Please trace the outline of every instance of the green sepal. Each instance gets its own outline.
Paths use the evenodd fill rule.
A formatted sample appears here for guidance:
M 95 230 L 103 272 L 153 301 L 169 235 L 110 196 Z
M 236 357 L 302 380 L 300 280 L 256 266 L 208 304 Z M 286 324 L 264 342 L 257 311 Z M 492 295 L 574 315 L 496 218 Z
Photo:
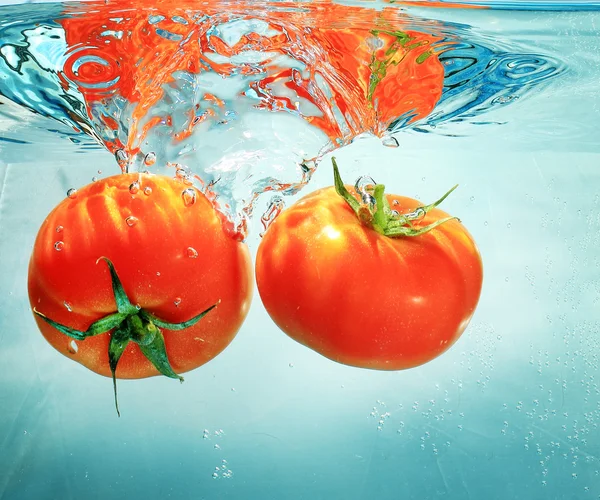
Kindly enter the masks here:
M 108 353 L 109 359 L 109 366 L 111 371 L 113 383 L 115 406 L 118 415 L 120 418 L 120 413 L 118 405 L 116 377 L 116 370 L 119 360 L 130 340 L 130 336 L 127 325 L 123 328 L 119 328 L 114 331 L 111 336 Z
M 140 349 L 144 355 L 160 373 L 170 378 L 179 379 L 182 383 L 184 378 L 175 373 L 170 364 L 166 351 L 163 334 L 158 328 L 156 334 L 151 344 L 145 345 L 139 345 Z
M 91 324 L 86 331 L 87 336 L 91 336 L 107 332 L 119 326 L 129 315 L 125 313 L 118 312 L 104 317 Z
M 361 208 L 361 204 L 359 202 L 346 188 L 340 174 L 335 157 L 332 157 L 333 168 L 334 176 L 334 184 L 336 192 L 344 199 L 357 215 Z
M 83 331 L 66 326 L 56 322 L 38 311 L 34 307 L 33 312 L 42 319 L 65 335 L 77 340 L 83 340 L 88 337 L 108 332 L 110 330 L 120 325 L 127 316 L 127 314 L 119 313 L 112 314 L 98 320 L 90 325 L 87 330 Z
M 111 261 L 105 257 L 101 257 L 97 260 L 97 264 L 101 260 L 105 261 L 109 268 L 114 296 L 118 312 L 129 315 L 136 314 L 139 309 L 131 304 L 125 292 L 121 282 Z
M 152 322 L 142 321 L 139 314 L 130 317 L 127 322 L 129 327 L 129 331 L 130 339 L 139 345 L 150 345 L 154 340 L 154 338 L 158 331 L 158 329 Z
M 194 325 L 208 313 L 218 305 L 218 303 L 211 306 L 207 309 L 191 319 L 181 323 L 170 323 L 163 321 L 144 310 L 140 310 L 138 314 L 144 319 L 148 321 L 161 328 L 173 331 L 180 331 Z

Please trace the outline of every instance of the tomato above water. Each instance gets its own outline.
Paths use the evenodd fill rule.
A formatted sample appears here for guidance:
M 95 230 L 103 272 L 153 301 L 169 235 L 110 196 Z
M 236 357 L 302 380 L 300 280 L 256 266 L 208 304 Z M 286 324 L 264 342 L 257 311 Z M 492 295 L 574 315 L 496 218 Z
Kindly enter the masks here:
M 331 359 L 352 366 L 384 370 L 398 370 L 414 367 L 430 361 L 444 352 L 460 337 L 474 313 L 481 291 L 483 275 L 481 258 L 474 240 L 463 225 L 454 218 L 441 223 L 449 215 L 432 205 L 425 208 L 417 199 L 385 194 L 390 210 L 409 216 L 406 232 L 418 232 L 430 224 L 440 224 L 427 232 L 414 236 L 389 237 L 364 224 L 343 197 L 331 187 L 313 192 L 282 212 L 266 231 L 258 249 L 256 265 L 256 279 L 262 301 L 271 318 L 290 337 Z M 354 198 L 360 214 L 365 207 L 356 200 L 356 191 L 347 186 L 348 195 Z
M 49 343 L 62 354 L 104 376 L 110 376 L 109 347 L 119 328 L 113 328 L 103 335 L 95 331 L 83 340 L 75 340 L 58 329 L 52 322 L 82 333 L 100 319 L 122 310 L 129 311 L 129 316 L 113 318 L 113 326 L 121 320 L 124 338 L 111 347 L 118 352 L 115 377 L 133 379 L 158 375 L 159 371 L 143 352 L 151 340 L 161 343 L 156 337 L 156 326 L 161 330 L 164 343 L 158 364 L 165 367 L 164 350 L 173 377 L 202 365 L 216 356 L 232 341 L 248 312 L 252 293 L 252 279 L 249 253 L 246 245 L 233 239 L 223 230 L 220 219 L 212 205 L 202 193 L 178 180 L 144 174 L 125 174 L 99 180 L 79 190 L 73 197 L 64 199 L 43 222 L 35 242 L 29 268 L 29 297 L 40 330 Z M 133 335 L 148 330 L 152 334 L 144 341 Z M 186 326 L 191 318 L 196 318 L 194 324 Z M 128 333 L 138 340 L 129 342 Z M 122 294 L 114 291 L 122 285 Z M 179 326 L 171 330 L 163 326 Z

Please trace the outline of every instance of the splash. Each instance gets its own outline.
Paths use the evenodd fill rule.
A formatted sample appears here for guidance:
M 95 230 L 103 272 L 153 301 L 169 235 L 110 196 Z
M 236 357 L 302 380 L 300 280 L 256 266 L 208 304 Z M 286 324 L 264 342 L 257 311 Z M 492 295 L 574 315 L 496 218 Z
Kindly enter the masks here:
M 347 144 L 365 133 L 380 137 L 385 145 L 398 145 L 393 135 L 407 128 L 431 133 L 445 123 L 472 118 L 524 94 L 535 85 L 561 72 L 560 64 L 542 56 L 501 52 L 464 39 L 465 27 L 419 18 L 396 6 L 374 9 L 319 0 L 305 3 L 279 1 L 251 2 L 153 2 L 128 1 L 57 5 L 34 11 L 26 20 L 13 13 L 0 26 L 0 92 L 13 101 L 69 125 L 77 133 L 87 133 L 114 155 L 122 171 L 152 169 L 180 177 L 210 193 L 241 233 L 260 193 L 294 194 L 308 182 L 322 155 Z

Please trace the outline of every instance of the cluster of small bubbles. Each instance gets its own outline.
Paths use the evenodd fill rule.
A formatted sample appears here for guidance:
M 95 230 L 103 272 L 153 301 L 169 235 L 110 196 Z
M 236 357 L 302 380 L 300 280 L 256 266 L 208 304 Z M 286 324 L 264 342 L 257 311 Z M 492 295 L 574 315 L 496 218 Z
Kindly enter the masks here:
M 56 232 L 59 233 L 61 233 L 63 230 L 64 229 L 62 225 L 58 225 L 56 228 Z
M 150 196 L 148 195 L 152 194 L 152 188 L 150 186 L 146 186 L 143 191 L 146 196 Z
M 56 251 L 61 251 L 64 247 L 64 242 L 62 241 L 57 241 L 54 243 L 54 247 Z
M 213 478 L 216 479 L 220 478 L 227 479 L 231 478 L 233 476 L 233 472 L 229 468 L 227 460 L 223 459 L 220 466 L 216 466 L 214 471 L 212 475 Z
M 196 191 L 192 188 L 188 188 L 182 191 L 182 198 L 185 206 L 193 206 L 196 201 Z
M 203 432 L 203 439 L 209 439 L 210 437 L 210 433 L 208 429 L 204 429 Z
M 125 220 L 126 224 L 130 227 L 133 227 L 137 224 L 138 220 L 139 219 L 134 216 L 128 216 Z
M 177 307 L 181 304 L 182 300 L 180 297 L 176 297 L 174 300 L 174 305 Z
M 389 411 L 385 411 L 386 407 L 387 407 L 385 402 L 380 400 L 376 400 L 376 406 L 373 407 L 370 413 L 370 417 L 377 418 L 378 423 L 377 424 L 377 430 L 380 431 L 382 430 L 386 420 L 390 418 L 391 414 Z
M 77 189 L 74 188 L 70 188 L 67 192 L 67 197 L 71 199 L 75 199 L 77 196 Z
M 140 185 L 138 181 L 136 181 L 129 185 L 129 192 L 132 194 L 137 194 L 140 188 Z
M 156 155 L 154 152 L 150 152 L 146 154 L 144 158 L 144 164 L 147 166 L 153 166 L 156 161 Z
M 63 303 L 68 312 L 72 312 L 72 308 L 71 304 L 66 301 L 63 302 Z
M 198 256 L 198 251 L 192 247 L 188 247 L 187 250 L 187 256 L 190 258 L 197 258 Z

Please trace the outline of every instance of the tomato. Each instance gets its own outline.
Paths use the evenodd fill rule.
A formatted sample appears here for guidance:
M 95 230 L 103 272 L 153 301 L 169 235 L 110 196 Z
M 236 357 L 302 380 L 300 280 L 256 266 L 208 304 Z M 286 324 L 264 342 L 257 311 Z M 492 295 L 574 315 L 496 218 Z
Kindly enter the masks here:
M 357 191 L 343 185 L 336 168 L 336 186 L 315 191 L 282 212 L 267 230 L 259 246 L 256 261 L 256 277 L 259 293 L 266 310 L 279 328 L 293 339 L 335 361 L 352 366 L 383 370 L 398 370 L 414 367 L 430 361 L 444 352 L 460 337 L 474 313 L 481 291 L 483 274 L 481 257 L 472 237 L 461 223 L 436 207 L 446 197 L 425 208 L 418 200 L 384 193 L 382 184 L 374 187 L 375 210 L 357 200 Z
M 67 197 L 51 212 L 43 223 L 36 238 L 30 262 L 28 282 L 30 302 L 39 328 L 46 339 L 60 353 L 102 375 L 128 379 L 149 377 L 161 373 L 173 377 L 202 365 L 216 356 L 232 341 L 248 313 L 252 291 L 252 274 L 247 246 L 231 237 L 224 230 L 220 218 L 210 202 L 202 193 L 178 180 L 146 174 L 123 174 L 96 181 L 79 190 L 73 198 Z

